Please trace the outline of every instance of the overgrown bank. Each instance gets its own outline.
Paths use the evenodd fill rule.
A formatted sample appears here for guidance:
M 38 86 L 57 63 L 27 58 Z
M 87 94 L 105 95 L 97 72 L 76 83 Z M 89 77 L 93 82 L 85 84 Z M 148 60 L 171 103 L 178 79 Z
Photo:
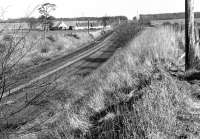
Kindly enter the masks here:
M 152 139 L 171 138 L 177 138 L 188 137 L 193 138 L 199 134 L 198 119 L 187 118 L 191 111 L 187 100 L 189 95 L 197 90 L 198 86 L 193 86 L 170 75 L 168 71 L 175 67 L 179 67 L 183 62 L 180 58 L 184 52 L 183 50 L 184 42 L 183 44 L 184 37 L 182 32 L 176 32 L 170 27 L 162 27 L 158 28 L 150 28 L 143 31 L 136 37 L 125 47 L 116 52 L 112 58 L 92 74 L 80 81 L 76 80 L 76 84 L 70 87 L 66 85 L 65 89 L 66 95 L 69 94 L 75 95 L 73 101 L 67 102 L 67 98 L 63 98 L 62 103 L 55 105 L 56 109 L 56 113 L 48 120 L 44 122 L 41 128 L 42 132 L 38 134 L 40 138 L 105 138 L 109 139 L 114 138 L 133 138 L 137 139 L 148 138 Z M 128 26 L 126 32 L 129 36 L 134 35 L 140 30 L 135 26 Z M 119 35 L 120 42 L 124 45 L 127 40 L 123 42 L 123 37 L 127 37 L 119 30 L 121 35 Z M 137 28 L 134 33 L 131 31 L 130 27 L 134 27 Z

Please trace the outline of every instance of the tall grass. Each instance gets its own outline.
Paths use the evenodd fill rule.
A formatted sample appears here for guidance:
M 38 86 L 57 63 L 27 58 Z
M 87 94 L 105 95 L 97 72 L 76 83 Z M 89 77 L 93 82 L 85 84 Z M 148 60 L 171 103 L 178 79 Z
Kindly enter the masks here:
M 42 138 L 48 137 L 51 138 L 91 138 L 95 139 L 100 138 L 105 138 L 109 139 L 114 138 L 126 138 L 141 139 L 139 138 L 159 139 L 178 138 L 185 137 L 192 133 L 193 131 L 187 129 L 188 125 L 183 123 L 178 117 L 181 112 L 186 109 L 183 109 L 185 105 L 184 101 L 187 97 L 188 91 L 190 91 L 190 85 L 171 76 L 167 71 L 174 65 L 179 66 L 178 58 L 182 55 L 184 50 L 180 44 L 183 44 L 184 36 L 182 32 L 176 32 L 170 27 L 163 27 L 146 29 L 139 34 L 137 34 L 139 31 L 138 26 L 129 26 L 128 30 L 120 28 L 118 31 L 121 41 L 121 46 L 125 45 L 127 46 L 115 53 L 113 57 L 97 70 L 87 77 L 77 83 L 69 90 L 76 96 L 70 102 L 58 107 L 55 116 L 52 118 L 42 126 L 43 131 L 38 135 Z M 129 33 L 133 36 L 124 41 L 123 31 L 128 34 Z M 128 43 L 126 42 L 136 34 L 139 35 Z M 135 32 L 131 32 L 129 29 L 133 29 L 134 28 Z

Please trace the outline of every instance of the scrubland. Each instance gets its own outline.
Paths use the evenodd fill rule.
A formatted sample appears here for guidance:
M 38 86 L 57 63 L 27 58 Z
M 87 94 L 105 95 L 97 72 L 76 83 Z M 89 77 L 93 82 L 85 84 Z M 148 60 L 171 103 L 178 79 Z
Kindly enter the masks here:
M 168 26 L 155 28 L 144 28 L 138 25 L 130 24 L 118 28 L 115 32 L 118 34 L 118 38 L 114 45 L 119 45 L 120 49 L 104 64 L 98 69 L 85 78 L 79 77 L 74 77 L 71 79 L 63 79 L 62 85 L 60 85 L 60 99 L 51 99 L 53 115 L 47 117 L 48 113 L 44 113 L 33 122 L 22 127 L 19 131 L 26 131 L 26 137 L 37 136 L 40 138 L 53 138 L 57 139 L 72 138 L 88 138 L 95 139 L 100 138 L 115 139 L 119 138 L 134 139 L 142 139 L 146 138 L 151 139 L 199 138 L 199 124 L 198 117 L 194 116 L 198 114 L 198 104 L 192 102 L 191 95 L 198 92 L 199 87 L 195 84 L 191 84 L 186 81 L 171 75 L 171 71 L 177 70 L 182 67 L 184 60 L 180 58 L 184 53 L 184 33 L 180 31 L 175 31 L 172 27 Z

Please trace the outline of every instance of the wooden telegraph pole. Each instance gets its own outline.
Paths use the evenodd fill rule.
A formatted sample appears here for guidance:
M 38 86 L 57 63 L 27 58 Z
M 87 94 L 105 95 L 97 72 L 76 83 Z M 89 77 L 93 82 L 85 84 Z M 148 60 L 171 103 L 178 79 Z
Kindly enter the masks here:
M 194 0 L 185 0 L 185 71 L 186 71 L 192 68 L 195 57 L 195 36 L 194 19 Z
M 88 18 L 88 33 L 89 35 L 90 26 L 90 22 Z

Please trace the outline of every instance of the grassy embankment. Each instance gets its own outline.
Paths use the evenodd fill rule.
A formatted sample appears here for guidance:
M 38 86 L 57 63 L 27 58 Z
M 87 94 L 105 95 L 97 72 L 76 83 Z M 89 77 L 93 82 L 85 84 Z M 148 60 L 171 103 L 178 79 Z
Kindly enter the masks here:
M 76 84 L 71 86 L 65 85 L 64 89 L 66 93 L 62 98 L 62 103 L 57 100 L 54 111 L 56 113 L 48 120 L 44 122 L 42 127 L 43 131 L 38 135 L 42 138 L 48 137 L 51 138 L 102 138 L 133 138 L 137 139 L 148 138 L 156 139 L 189 137 L 193 138 L 194 136 L 199 134 L 198 128 L 198 123 L 190 114 L 191 110 L 187 101 L 191 93 L 196 92 L 197 86 L 193 86 L 184 81 L 181 81 L 169 74 L 169 70 L 179 67 L 183 62 L 180 58 L 184 52 L 183 46 L 184 32 L 176 32 L 170 27 L 160 27 L 158 28 L 150 28 L 143 31 L 128 44 L 123 43 L 124 47 L 115 53 L 113 57 L 97 70 L 87 77 L 81 80 L 79 79 L 75 80 Z M 129 36 L 134 36 L 140 29 L 136 26 L 126 26 L 126 29 L 118 30 L 121 35 L 118 39 L 122 41 Z M 71 94 L 74 99 L 69 102 L 69 98 L 65 97 Z M 126 35 L 121 31 L 126 31 Z

